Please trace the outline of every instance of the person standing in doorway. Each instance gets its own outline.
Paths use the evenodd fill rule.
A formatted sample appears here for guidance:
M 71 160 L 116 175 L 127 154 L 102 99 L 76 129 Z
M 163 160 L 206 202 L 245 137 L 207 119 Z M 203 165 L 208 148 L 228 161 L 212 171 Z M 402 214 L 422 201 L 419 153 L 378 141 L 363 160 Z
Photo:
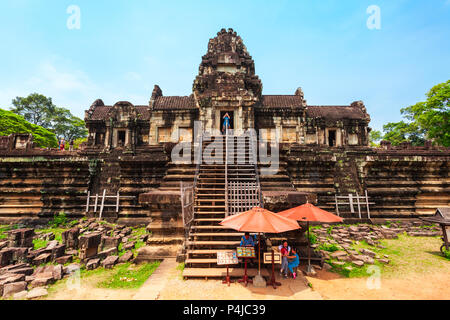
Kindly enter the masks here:
M 223 122 L 222 133 L 225 134 L 227 129 L 230 129 L 230 121 L 231 119 L 228 113 L 226 113 L 223 117 Z

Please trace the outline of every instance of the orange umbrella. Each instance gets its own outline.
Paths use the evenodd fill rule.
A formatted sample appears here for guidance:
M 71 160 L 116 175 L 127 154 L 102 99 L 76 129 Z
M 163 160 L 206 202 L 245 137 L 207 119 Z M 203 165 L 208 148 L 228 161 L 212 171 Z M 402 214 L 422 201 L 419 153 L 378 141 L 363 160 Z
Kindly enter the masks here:
M 306 203 L 306 204 L 293 208 L 280 212 L 278 214 L 285 217 L 299 221 L 315 221 L 325 223 L 343 222 L 343 219 L 327 211 L 321 209 L 317 207 L 310 203 Z
M 321 209 L 307 202 L 306 204 L 293 208 L 277 213 L 282 216 L 300 221 L 307 221 L 308 241 L 308 273 L 311 269 L 310 260 L 310 247 L 309 226 L 309 222 L 312 221 L 327 223 L 343 222 L 343 219 L 331 213 Z
M 296 229 L 300 229 L 300 227 L 296 221 L 289 218 L 284 217 L 265 209 L 257 207 L 251 208 L 251 210 L 227 217 L 220 224 L 222 225 L 238 231 L 251 232 L 276 233 L 280 233 Z M 259 272 L 260 275 L 260 245 L 259 246 L 258 250 Z M 260 244 L 260 241 L 257 243 Z
M 251 232 L 274 233 L 280 233 L 292 230 L 299 229 L 300 227 L 296 221 L 290 218 L 284 217 L 265 209 L 257 207 L 251 208 L 251 210 L 227 217 L 220 224 L 238 231 Z

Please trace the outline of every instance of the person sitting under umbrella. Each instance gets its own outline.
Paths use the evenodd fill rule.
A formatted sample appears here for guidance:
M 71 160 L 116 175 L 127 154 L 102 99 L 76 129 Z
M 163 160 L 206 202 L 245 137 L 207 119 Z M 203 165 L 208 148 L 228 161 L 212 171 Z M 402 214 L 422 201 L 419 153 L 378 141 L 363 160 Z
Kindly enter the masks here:
M 253 236 L 252 235 L 251 237 L 249 232 L 245 232 L 244 236 L 241 239 L 240 247 L 255 247 L 255 241 Z M 253 265 L 253 259 L 252 259 L 250 261 Z

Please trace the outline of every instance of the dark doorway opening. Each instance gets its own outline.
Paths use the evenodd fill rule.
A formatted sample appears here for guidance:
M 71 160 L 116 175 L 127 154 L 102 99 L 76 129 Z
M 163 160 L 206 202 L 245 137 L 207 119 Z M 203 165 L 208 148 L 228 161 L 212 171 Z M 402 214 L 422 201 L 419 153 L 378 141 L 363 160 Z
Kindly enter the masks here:
M 225 123 L 226 121 L 224 117 L 228 112 L 229 119 L 228 124 L 229 122 L 229 129 L 234 129 L 234 111 L 221 111 L 220 114 L 220 129 L 223 134 L 225 131 Z
M 336 130 L 329 130 L 328 133 L 328 143 L 330 147 L 336 146 Z
M 119 131 L 118 132 L 118 140 L 117 142 L 118 146 L 122 146 L 125 145 L 125 133 L 126 135 L 125 131 L 121 131 L 123 130 Z

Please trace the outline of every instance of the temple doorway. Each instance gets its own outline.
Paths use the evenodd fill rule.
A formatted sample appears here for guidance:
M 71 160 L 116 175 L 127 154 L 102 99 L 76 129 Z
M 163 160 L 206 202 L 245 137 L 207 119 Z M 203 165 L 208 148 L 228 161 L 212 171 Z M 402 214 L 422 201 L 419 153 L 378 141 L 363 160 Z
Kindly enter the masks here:
M 328 133 L 328 143 L 330 147 L 332 147 L 336 146 L 336 130 L 329 130 Z
M 220 126 L 219 130 L 223 133 L 224 133 L 224 128 L 225 120 L 224 118 L 226 114 L 228 114 L 230 118 L 229 121 L 229 129 L 234 129 L 234 111 L 221 111 L 220 114 Z

